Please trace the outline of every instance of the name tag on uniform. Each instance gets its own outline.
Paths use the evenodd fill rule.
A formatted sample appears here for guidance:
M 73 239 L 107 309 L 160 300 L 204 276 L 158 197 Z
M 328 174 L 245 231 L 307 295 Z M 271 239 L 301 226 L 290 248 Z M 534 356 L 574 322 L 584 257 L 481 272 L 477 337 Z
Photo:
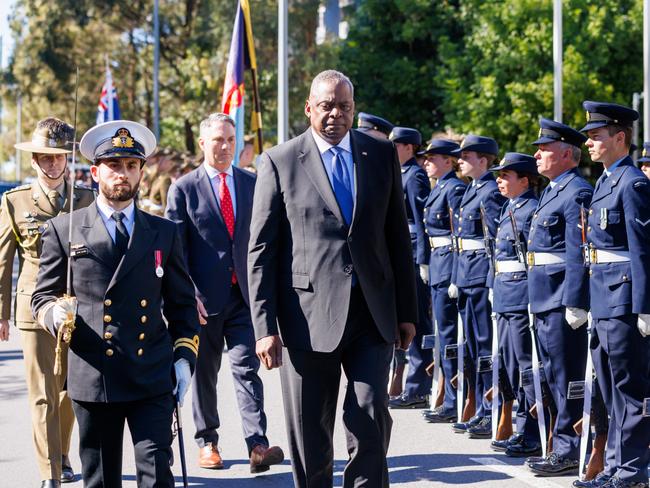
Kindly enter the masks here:
M 72 244 L 71 247 L 70 254 L 72 258 L 81 257 L 86 255 L 90 252 L 88 248 L 82 244 Z
M 643 403 L 643 409 L 642 416 L 645 417 L 650 417 L 650 398 L 644 398 Z

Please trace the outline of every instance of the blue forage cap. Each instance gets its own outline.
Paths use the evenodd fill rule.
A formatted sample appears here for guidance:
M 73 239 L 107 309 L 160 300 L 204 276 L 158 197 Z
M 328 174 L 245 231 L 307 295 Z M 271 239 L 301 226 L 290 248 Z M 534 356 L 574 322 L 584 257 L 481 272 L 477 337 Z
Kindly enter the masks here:
M 539 123 L 540 127 L 538 134 L 538 139 L 531 144 L 536 145 L 561 141 L 580 148 L 588 138 L 580 132 L 564 124 L 545 118 L 541 118 Z
M 444 139 L 432 139 L 426 148 L 426 149 L 417 153 L 418 156 L 422 156 L 428 154 L 436 154 L 452 156 L 457 157 L 457 153 L 456 155 L 455 152 L 460 146 L 455 142 L 450 140 Z
M 536 160 L 533 156 L 516 152 L 507 152 L 504 156 L 499 165 L 491 168 L 490 171 L 498 171 L 509 170 L 536 175 L 538 174 Z
M 617 125 L 625 127 L 631 127 L 634 121 L 638 120 L 639 114 L 637 111 L 621 105 L 613 103 L 598 102 L 592 101 L 584 101 L 583 106 L 586 111 L 587 124 L 580 130 L 583 132 L 611 125 Z
M 458 149 L 454 151 L 454 155 L 459 156 L 464 151 L 471 151 L 498 156 L 498 143 L 493 139 L 488 137 L 470 134 L 467 135 Z
M 357 127 L 360 130 L 364 132 L 371 129 L 376 130 L 383 133 L 387 136 L 389 135 L 394 126 L 394 125 L 387 120 L 381 117 L 371 114 L 363 112 L 359 112 L 358 116 Z
M 641 157 L 636 161 L 639 163 L 650 163 L 650 142 L 644 142 L 643 144 L 643 148 L 641 153 Z
M 416 129 L 404 127 L 399 127 L 397 126 L 392 129 L 388 139 L 395 143 L 401 143 L 408 144 L 421 145 L 422 140 L 420 132 Z

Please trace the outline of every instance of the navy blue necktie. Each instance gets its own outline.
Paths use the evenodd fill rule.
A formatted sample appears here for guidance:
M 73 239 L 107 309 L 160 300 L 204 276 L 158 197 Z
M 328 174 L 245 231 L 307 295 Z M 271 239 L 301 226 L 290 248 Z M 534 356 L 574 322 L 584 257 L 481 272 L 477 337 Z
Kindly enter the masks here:
M 352 189 L 352 177 L 341 153 L 343 150 L 337 146 L 334 146 L 329 149 L 333 155 L 331 162 L 333 190 L 343 216 L 348 226 L 351 224 L 353 212 L 354 204 Z
M 122 212 L 114 212 L 112 217 L 116 223 L 115 244 L 117 248 L 120 255 L 124 254 L 128 248 L 129 236 L 128 232 L 124 224 L 123 220 L 125 217 Z

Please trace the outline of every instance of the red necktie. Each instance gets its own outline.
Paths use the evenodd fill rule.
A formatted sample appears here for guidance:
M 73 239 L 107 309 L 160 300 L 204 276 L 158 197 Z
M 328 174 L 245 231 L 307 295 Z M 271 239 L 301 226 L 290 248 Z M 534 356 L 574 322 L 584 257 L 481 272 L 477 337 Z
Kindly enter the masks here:
M 227 173 L 219 172 L 220 181 L 218 190 L 219 194 L 219 199 L 222 216 L 231 239 L 234 237 L 235 220 L 232 202 L 231 195 L 226 182 Z M 237 283 L 237 279 L 234 270 L 231 279 L 233 284 Z

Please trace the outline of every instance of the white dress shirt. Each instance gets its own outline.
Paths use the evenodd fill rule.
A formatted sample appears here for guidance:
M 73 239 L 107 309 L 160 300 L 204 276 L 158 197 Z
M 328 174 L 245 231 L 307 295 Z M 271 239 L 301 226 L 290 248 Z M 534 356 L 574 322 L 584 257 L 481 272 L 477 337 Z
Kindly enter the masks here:
M 356 175 L 354 169 L 354 164 L 350 139 L 350 133 L 349 130 L 336 147 L 343 150 L 340 153 L 349 169 L 351 169 L 350 173 L 352 177 L 352 193 L 353 201 L 356 201 Z M 332 163 L 333 155 L 330 149 L 335 146 L 324 140 L 312 127 L 312 134 L 318 148 L 330 182 L 333 189 L 332 170 Z

